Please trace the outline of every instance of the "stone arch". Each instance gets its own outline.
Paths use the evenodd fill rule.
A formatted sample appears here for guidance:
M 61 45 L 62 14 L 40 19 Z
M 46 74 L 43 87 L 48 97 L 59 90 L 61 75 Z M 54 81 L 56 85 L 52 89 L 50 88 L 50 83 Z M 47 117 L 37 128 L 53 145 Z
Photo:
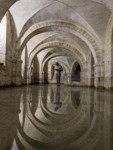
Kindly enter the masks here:
M 33 78 L 32 82 L 35 83 L 39 83 L 39 61 L 37 57 L 35 55 L 33 62 L 33 77 L 31 78 Z
M 47 52 L 51 54 L 47 56 L 49 57 L 46 57 L 47 53 L 45 56 L 45 58 L 42 62 L 42 72 L 44 72 L 44 69 L 43 69 L 46 62 L 47 61 L 48 61 L 53 58 L 59 56 L 67 56 L 65 55 L 69 56 L 70 55 L 72 58 L 73 56 L 73 54 L 69 53 L 68 52 L 69 51 L 65 50 L 61 51 L 60 49 L 56 50 L 53 48 L 54 49 L 52 49 L 49 51 Z M 67 67 L 69 71 L 64 71 L 62 76 L 64 76 L 66 82 L 67 77 L 70 76 L 70 68 L 68 65 Z M 80 61 L 76 58 L 76 61 L 77 59 L 79 63 Z M 55 52 L 53 51 L 55 50 Z M 68 51 L 66 52 L 64 51 Z M 47 75 L 49 76 L 51 75 Z M 81 64 L 82 63 L 80 63 L 80 64 Z M 48 65 L 48 67 L 49 67 L 49 66 Z M 50 71 L 49 70 L 49 72 L 50 72 Z M 50 78 L 51 78 L 52 77 L 50 77 Z
M 59 20 L 67 20 L 67 21 L 75 23 L 75 22 L 83 26 L 85 26 L 86 30 L 89 31 L 90 29 L 91 34 L 95 36 L 96 39 L 97 37 L 97 40 L 101 42 L 98 36 L 95 31 L 87 21 L 72 7 L 65 3 L 57 0 L 58 1 L 55 1 L 47 5 L 41 9 L 40 9 L 31 16 L 24 25 L 20 33 L 20 39 L 22 36 L 31 26 L 40 22 L 42 22 L 46 20 L 58 20 L 59 17 Z M 61 15 L 60 15 L 62 11 L 62 9 L 65 14 Z M 53 11 L 48 11 L 51 10 Z M 68 17 L 71 16 L 73 17 Z M 48 15 L 45 15 L 46 14 Z
M 5 0 L 1 0 L 0 3 L 0 22 L 1 20 L 2 19 L 4 15 L 12 5 L 16 2 L 18 1 L 16 0 L 11 0 L 9 1 Z M 4 6 L 4 7 L 3 8 L 3 6 Z M 1 7 L 2 7 L 2 8 L 1 9 Z
M 63 73 L 61 79 L 62 80 L 62 83 L 65 82 L 65 78 L 64 78 L 64 75 L 67 73 L 68 74 L 69 73 L 69 67 L 64 63 L 62 61 L 59 61 L 59 62 L 62 66 L 63 67 Z M 53 82 L 56 82 L 56 78 L 55 78 L 55 70 L 53 70 L 54 69 L 55 64 L 57 61 L 53 62 L 53 63 L 52 62 L 50 67 L 51 76 L 50 76 L 50 79 L 52 79 L 53 80 Z M 45 68 L 46 65 L 44 65 L 44 68 Z M 53 57 L 56 57 L 56 56 L 53 56 Z M 47 61 L 46 62 L 47 62 Z M 45 63 L 46 64 L 46 63 Z M 43 69 L 44 70 L 44 69 Z M 55 81 L 54 81 L 55 80 Z
M 36 48 L 37 50 L 40 45 L 41 47 L 41 44 L 44 44 L 48 42 L 51 42 L 58 41 L 56 42 L 61 41 L 59 42 L 63 41 L 58 39 L 60 38 L 57 39 L 59 40 L 54 39 L 55 36 L 57 38 L 56 34 L 53 35 L 49 37 L 45 37 L 47 38 L 45 39 L 44 40 L 39 42 L 38 44 L 33 47 L 35 48 L 32 48 L 33 50 L 30 50 L 29 55 L 31 56 L 33 51 L 35 51 Z M 84 51 L 82 51 L 82 47 L 74 41 L 74 39 L 71 40 L 72 37 L 69 37 L 66 41 L 65 36 L 65 35 L 61 36 L 63 35 L 58 34 L 59 37 L 63 37 L 64 37 L 64 38 L 63 42 L 67 43 L 67 41 L 68 41 L 70 45 L 70 42 L 75 48 L 76 46 L 76 50 L 77 49 L 83 53 L 82 54 L 84 55 L 85 61 L 87 58 L 86 52 L 85 54 Z M 72 36 L 71 35 L 67 35 L 67 33 L 65 33 L 67 37 L 68 36 Z M 48 49 L 52 49 L 54 48 L 50 48 Z M 89 48 L 88 51 L 90 51 Z M 69 39 L 69 41 L 67 40 Z M 63 34 L 64 34 L 64 33 L 63 32 Z M 76 39 L 75 38 L 75 40 L 76 40 Z M 72 43 L 72 41 L 73 41 L 73 42 Z M 84 44 L 85 44 L 85 43 L 84 42 Z M 68 52 L 68 51 L 67 50 L 67 52 Z M 70 53 L 71 53 L 71 52 L 70 51 Z
M 52 55 L 46 59 L 43 63 L 42 70 L 42 72 L 46 62 L 55 57 L 61 56 L 65 56 L 65 53 L 64 55 L 62 54 L 56 54 Z M 67 65 L 68 70 L 70 70 L 70 69 Z
M 80 65 L 82 70 L 83 70 L 85 66 L 83 66 L 81 61 L 74 55 L 74 57 L 77 61 Z M 72 67 L 73 65 L 76 61 L 74 61 L 74 62 L 69 70 L 70 70 L 70 74 L 72 71 Z M 68 49 L 66 53 L 68 54 L 66 55 L 70 55 L 70 56 L 74 54 L 70 53 L 67 53 L 69 52 Z M 55 49 L 54 48 L 50 50 L 52 51 L 51 52 Z M 60 53 L 59 50 L 58 53 Z M 64 51 L 65 51 L 65 50 L 64 49 Z M 63 53 L 64 53 L 64 52 L 63 51 Z M 43 60 L 43 62 L 44 62 L 44 61 Z M 85 64 L 84 63 L 84 65 L 85 65 Z
M 47 66 L 49 60 L 51 60 L 52 58 L 59 57 L 59 56 L 65 56 L 65 54 L 59 54 L 57 53 L 57 54 L 50 55 L 48 58 L 43 62 L 43 64 L 42 64 L 42 72 L 44 72 L 45 75 L 45 68 L 50 68 Z M 62 62 L 61 60 L 60 63 L 63 64 L 64 69 L 63 70 L 62 76 L 61 79 L 63 80 L 64 79 L 64 74 L 66 76 L 66 74 L 69 74 L 70 69 L 69 66 L 68 66 Z M 50 67 L 51 69 L 49 69 L 49 72 L 47 72 L 48 70 L 46 70 L 46 77 L 48 78 L 49 81 L 49 77 L 48 76 L 49 76 L 49 72 L 51 72 L 51 74 L 53 74 L 53 76 L 55 76 L 55 71 L 54 68 L 52 68 Z M 51 71 L 53 71 L 52 73 Z M 55 61 L 56 62 L 56 61 Z M 65 66 L 66 66 L 66 67 Z M 53 70 L 52 69 L 53 69 Z
M 61 21 L 44 21 L 46 22 L 36 24 L 31 27 L 24 35 L 22 39 L 22 43 L 20 47 L 17 47 L 19 54 L 20 55 L 21 55 L 21 51 L 22 51 L 24 46 L 34 35 L 49 31 L 55 31 L 55 29 L 61 31 L 65 28 L 65 32 L 68 31 L 73 32 L 71 33 L 75 32 L 74 33 L 76 32 L 77 35 L 81 37 L 90 48 L 94 57 L 95 62 L 96 64 L 98 60 L 96 59 L 98 59 L 97 55 L 99 51 L 100 53 L 101 47 L 100 43 L 98 43 L 98 41 L 87 32 L 84 28 L 79 25 L 68 22 L 63 21 L 59 20 Z M 16 45 L 19 46 L 19 44 Z M 63 29 L 61 29 L 62 27 Z
M 65 56 L 65 53 L 64 55 L 62 54 L 56 54 L 52 55 L 45 60 L 42 65 L 42 72 L 46 62 L 55 57 L 61 56 Z
M 42 64 L 44 67 L 44 63 L 49 59 L 50 59 L 55 56 L 67 56 L 65 57 L 70 56 L 72 57 L 74 55 L 71 53 L 67 50 L 66 49 L 66 53 L 64 49 L 61 51 L 61 49 L 58 49 L 54 48 L 52 49 L 51 49 L 48 51 L 43 59 Z M 69 53 L 68 54 L 68 52 L 69 52 Z M 42 70 L 43 70 L 43 69 L 42 68 Z M 69 70 L 70 70 L 70 69 L 69 68 Z
M 47 43 L 46 43 L 38 47 L 38 49 L 37 49 L 32 53 L 31 57 L 31 61 L 29 62 L 29 66 L 30 66 L 33 59 L 36 54 L 42 50 L 46 48 L 55 47 L 60 47 L 71 51 L 79 60 L 79 61 L 83 67 L 86 61 L 82 54 L 78 51 L 80 50 L 78 50 L 74 47 L 73 46 L 68 44 L 69 43 L 59 42 L 49 42 Z
M 112 78 L 113 74 L 112 70 L 113 66 L 112 68 L 113 64 L 112 66 L 113 62 L 113 15 L 111 15 L 111 16 L 108 23 L 106 31 L 105 40 L 104 56 L 103 61 L 104 59 L 104 64 L 105 68 L 104 66 L 105 70 L 105 75 L 104 73 L 105 77 L 103 78 L 105 78 L 104 83 L 104 87 L 109 88 L 113 87 L 113 80 Z
M 49 42 L 39 46 L 38 48 L 39 50 L 38 52 L 41 52 L 39 51 L 46 48 L 51 47 L 60 47 L 70 50 L 72 52 L 76 52 L 76 53 L 78 56 L 79 57 L 83 60 L 84 63 L 86 60 L 85 56 L 77 49 L 71 45 L 65 42 L 53 41 L 51 42 Z M 36 52 L 37 53 L 37 49 L 32 53 L 33 56 Z
M 45 38 L 41 40 L 43 41 L 41 41 L 36 45 L 34 47 L 30 52 L 30 54 L 37 48 L 42 44 L 43 44 L 47 42 L 61 41 L 59 42 L 63 41 L 64 42 L 64 40 L 67 44 L 67 40 L 69 44 L 71 42 L 72 45 L 76 46 L 76 48 L 80 50 L 83 48 L 75 41 L 77 40 L 73 38 L 77 36 L 74 35 L 74 37 L 72 33 L 60 32 L 56 32 L 58 33 L 51 34 L 53 35 L 49 34 L 50 35 Z M 85 41 L 84 44 L 86 44 Z M 81 38 L 80 40 L 82 41 Z M 62 38 L 60 39 L 58 38 Z M 83 54 L 84 56 L 84 53 Z M 63 40 L 62 39 L 63 38 Z
M 83 67 L 79 62 L 77 59 L 76 61 L 74 61 L 72 65 L 70 70 L 72 74 L 72 72 L 75 64 L 76 65 L 79 64 L 82 72 L 84 68 Z
M 12 60 L 14 60 L 16 55 L 16 51 L 15 50 L 16 44 L 15 44 L 18 37 L 17 32 L 16 25 L 13 17 L 10 11 L 7 11 L 6 15 L 7 17 L 7 36 L 6 51 L 6 55 L 8 56 L 8 60 L 10 56 L 10 60 L 12 56 Z M 8 62 L 7 61 L 8 61 L 6 57 L 6 62 L 6 63 L 10 63 Z
M 80 64 L 76 61 L 73 65 L 71 75 L 71 81 L 76 81 L 80 82 L 81 81 L 80 72 L 81 74 L 81 69 Z

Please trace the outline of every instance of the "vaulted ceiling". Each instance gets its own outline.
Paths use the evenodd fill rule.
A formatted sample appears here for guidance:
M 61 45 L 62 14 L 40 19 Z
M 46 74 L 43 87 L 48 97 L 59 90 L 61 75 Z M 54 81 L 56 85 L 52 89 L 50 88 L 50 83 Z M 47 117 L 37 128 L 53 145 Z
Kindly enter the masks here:
M 24 26 L 29 24 L 29 26 L 34 24 L 38 22 L 41 22 L 47 20 L 65 20 L 71 22 L 77 23 L 82 25 L 83 26 L 93 34 L 102 40 L 105 34 L 106 27 L 109 19 L 111 15 L 111 10 L 109 7 L 108 3 L 103 3 L 100 1 L 96 2 L 93 0 L 94 1 L 88 0 L 42 0 L 39 1 L 35 0 L 28 0 L 30 1 L 24 0 L 20 0 L 11 7 L 11 12 L 15 20 L 18 31 L 19 34 Z M 110 2 L 110 6 L 112 6 L 111 4 L 113 3 L 111 0 Z
M 17 0 L 0 0 L 0 20 L 1 20 L 6 12 Z
M 102 41 L 105 33 L 106 27 L 106 26 L 110 17 L 111 13 L 113 10 L 113 1 L 111 0 L 37 0 L 18 0 L 20 1 L 14 0 L 0 0 L 0 19 L 1 19 L 7 10 L 11 7 L 11 12 L 15 20 L 17 26 L 18 32 L 19 34 L 23 27 L 28 21 L 33 24 L 34 23 L 46 20 L 65 20 L 75 22 L 80 24 L 84 26 L 93 33 L 94 33 L 96 37 L 97 35 Z
M 113 11 L 113 1 L 111 0 L 17 0 L 0 0 L 0 19 L 2 19 L 5 13 L 8 9 L 11 13 L 15 23 L 17 31 L 18 37 L 17 43 L 21 43 L 19 48 L 17 49 L 23 49 L 25 45 L 29 45 L 28 49 L 30 49 L 29 54 L 35 48 L 40 45 L 45 43 L 46 45 L 51 43 L 54 45 L 53 48 L 57 46 L 53 44 L 53 42 L 57 41 L 65 43 L 67 42 L 70 45 L 72 45 L 77 48 L 81 51 L 82 55 L 86 55 L 85 56 L 87 60 L 87 54 L 91 51 L 94 57 L 94 58 L 96 62 L 96 55 L 94 51 L 93 53 L 93 48 L 90 47 L 94 47 L 95 50 L 96 48 L 100 46 L 101 50 L 103 46 L 105 41 L 105 36 L 108 23 Z M 89 37 L 89 40 L 95 44 L 91 46 L 84 37 L 84 36 Z M 72 28 L 76 28 L 74 32 Z M 79 35 L 79 34 L 83 34 L 85 36 Z M 75 25 L 75 27 L 73 26 L 71 25 Z M 40 26 L 40 29 L 36 29 L 39 28 Z

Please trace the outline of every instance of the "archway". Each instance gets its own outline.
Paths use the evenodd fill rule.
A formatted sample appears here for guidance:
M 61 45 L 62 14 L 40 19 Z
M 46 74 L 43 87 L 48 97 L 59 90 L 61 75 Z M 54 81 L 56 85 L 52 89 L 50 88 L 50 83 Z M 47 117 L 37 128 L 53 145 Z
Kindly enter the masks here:
M 80 82 L 81 78 L 80 74 L 81 72 L 81 68 L 79 64 L 78 63 L 77 61 L 74 65 L 72 70 L 71 81 L 75 81 Z

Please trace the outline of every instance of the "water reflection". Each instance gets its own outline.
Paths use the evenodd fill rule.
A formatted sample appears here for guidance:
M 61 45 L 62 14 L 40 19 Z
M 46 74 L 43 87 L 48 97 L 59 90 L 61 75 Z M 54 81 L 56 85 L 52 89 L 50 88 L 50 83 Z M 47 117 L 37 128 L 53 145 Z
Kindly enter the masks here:
M 11 150 L 13 146 L 14 147 L 16 148 L 18 147 L 14 146 L 15 140 L 15 138 L 17 134 L 17 129 L 16 124 L 18 117 L 19 112 L 20 114 L 20 102 L 21 90 L 18 89 L 16 90 L 12 88 L 13 89 L 0 89 L 0 150 Z
M 111 92 L 105 91 L 86 88 L 68 87 L 57 87 L 53 85 L 51 86 L 36 86 L 23 87 L 19 88 L 9 88 L 1 90 L 0 91 L 0 150 L 62 150 L 112 150 L 113 148 L 112 139 L 113 141 L 113 126 L 112 128 L 113 120 L 112 112 L 113 110 L 113 101 L 112 103 L 113 95 Z
M 78 107 L 80 104 L 80 91 L 71 91 L 71 99 L 73 103 L 73 105 L 75 108 L 79 108 Z

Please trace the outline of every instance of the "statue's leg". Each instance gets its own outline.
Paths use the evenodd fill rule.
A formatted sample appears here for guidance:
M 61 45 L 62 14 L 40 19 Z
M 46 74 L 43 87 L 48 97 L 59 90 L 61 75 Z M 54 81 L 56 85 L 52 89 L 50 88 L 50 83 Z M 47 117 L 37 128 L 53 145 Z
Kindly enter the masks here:
M 58 86 L 60 86 L 60 81 L 61 75 L 59 73 L 58 78 L 57 82 L 58 80 L 57 85 Z

